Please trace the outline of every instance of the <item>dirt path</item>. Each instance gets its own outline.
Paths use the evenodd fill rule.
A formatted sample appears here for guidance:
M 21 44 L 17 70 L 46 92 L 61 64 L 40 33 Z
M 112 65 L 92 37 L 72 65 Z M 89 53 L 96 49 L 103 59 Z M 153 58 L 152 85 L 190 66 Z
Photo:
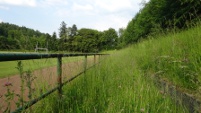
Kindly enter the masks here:
M 56 86 L 57 82 L 57 67 L 55 66 L 53 67 L 51 67 L 33 71 L 31 74 L 34 78 L 35 77 L 34 81 L 32 83 L 32 93 L 33 98 L 35 98 L 42 93 L 46 92 L 46 91 L 51 89 Z M 21 84 L 21 80 L 19 75 L 15 75 L 8 78 L 6 78 L 0 79 L 0 113 L 1 113 L 7 108 L 5 107 L 9 104 L 6 101 L 5 95 L 7 92 L 8 87 L 9 87 L 10 91 L 13 91 L 15 95 L 16 94 L 19 94 L 20 96 Z M 75 75 L 82 71 L 83 71 L 83 61 L 79 61 L 75 62 L 72 62 L 63 64 L 62 67 L 62 77 L 63 81 L 66 81 L 68 79 L 73 77 L 73 75 Z M 15 110 L 17 107 L 15 103 L 20 101 L 17 100 L 20 99 L 16 96 L 13 97 L 15 98 L 11 101 L 11 111 Z M 27 102 L 28 98 L 28 88 L 24 84 L 25 89 L 23 98 L 24 97 Z M 89 58 L 87 63 L 89 67 L 90 66 L 93 64 L 93 59 Z M 12 85 L 12 86 L 5 86 L 5 84 L 10 85 L 7 83 L 11 83 Z

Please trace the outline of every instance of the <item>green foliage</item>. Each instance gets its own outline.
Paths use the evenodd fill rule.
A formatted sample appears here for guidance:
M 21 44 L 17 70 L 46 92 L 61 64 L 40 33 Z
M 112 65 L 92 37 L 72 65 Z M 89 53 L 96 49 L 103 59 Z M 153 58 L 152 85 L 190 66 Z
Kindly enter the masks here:
M 83 28 L 78 30 L 77 26 L 75 24 L 71 27 L 67 27 L 67 24 L 63 21 L 62 20 L 59 30 L 59 40 L 57 37 L 56 32 L 53 32 L 52 37 L 50 34 L 46 33 L 42 33 L 36 30 L 37 31 L 24 27 L 19 27 L 19 26 L 7 23 L 0 23 L 0 50 L 9 50 L 34 51 L 35 47 L 42 48 L 48 48 L 49 51 L 60 51 L 81 52 L 98 52 L 103 50 L 107 50 L 116 49 L 118 44 L 118 37 L 116 31 L 112 28 L 109 29 L 102 32 L 92 29 Z
M 169 0 L 159 0 L 161 1 L 155 0 L 151 0 L 147 3 L 145 3 L 143 8 L 138 12 L 133 19 L 129 22 L 123 37 L 126 44 L 137 42 L 143 38 L 145 38 L 150 35 L 155 35 L 159 33 L 169 31 L 169 29 L 181 29 L 194 25 L 198 18 L 200 18 L 201 10 L 201 6 L 200 8 L 201 3 L 200 1 L 192 0 L 181 0 L 177 1 Z
M 122 48 L 126 45 L 125 40 L 125 28 L 119 28 L 118 33 L 117 47 L 115 48 L 120 49 Z
M 116 48 L 118 41 L 118 36 L 116 31 L 114 30 L 116 29 L 110 28 L 107 30 L 103 31 L 102 36 L 100 38 L 100 46 L 103 48 L 100 48 L 106 50 L 115 49 Z
M 84 28 L 80 29 L 78 32 L 78 36 L 81 36 L 78 38 L 81 38 L 81 40 L 78 39 L 79 41 L 78 45 L 81 47 L 79 49 L 83 52 L 96 52 L 98 51 L 98 47 L 99 33 L 97 30 L 88 29 Z
M 70 38 L 63 40 L 62 37 L 59 41 L 59 50 L 64 50 L 76 52 L 98 52 L 102 50 L 107 50 L 114 49 L 117 47 L 118 39 L 117 32 L 112 28 L 109 29 L 102 32 L 93 29 L 83 28 L 82 28 L 78 30 L 77 29 L 76 25 L 73 25 L 72 28 L 68 28 L 68 30 L 70 30 L 68 37 Z
M 118 38 L 116 31 L 112 28 L 109 29 L 102 32 L 92 29 L 83 28 L 78 30 L 77 26 L 74 23 L 72 27 L 67 27 L 67 25 L 63 20 L 59 29 L 59 38 L 58 40 L 57 35 L 54 31 L 52 35 L 52 37 L 50 34 L 46 33 L 42 33 L 36 30 L 37 31 L 24 27 L 19 27 L 19 26 L 7 23 L 0 23 L 0 50 L 10 50 L 33 51 L 37 47 L 36 46 L 40 48 L 48 48 L 49 51 L 60 51 L 81 52 L 98 52 L 103 50 L 107 50 L 116 49 L 118 44 Z
M 63 20 L 62 22 L 59 29 L 59 37 L 64 40 L 66 40 L 68 38 L 67 31 L 67 25 Z
M 72 26 L 71 33 L 70 35 L 73 36 L 77 35 L 77 30 L 78 30 L 76 25 L 75 24 Z
M 27 28 L 23 26 L 22 27 L 15 25 L 7 23 L 2 23 L 4 22 L 0 23 L 0 49 L 3 50 L 22 50 L 24 51 L 29 50 L 33 51 L 34 50 L 37 43 L 38 43 L 40 47 L 47 47 L 47 43 L 49 43 L 49 50 L 57 50 L 57 39 L 54 37 L 53 37 L 46 33 L 42 33 L 36 30 L 36 31 L 32 29 Z

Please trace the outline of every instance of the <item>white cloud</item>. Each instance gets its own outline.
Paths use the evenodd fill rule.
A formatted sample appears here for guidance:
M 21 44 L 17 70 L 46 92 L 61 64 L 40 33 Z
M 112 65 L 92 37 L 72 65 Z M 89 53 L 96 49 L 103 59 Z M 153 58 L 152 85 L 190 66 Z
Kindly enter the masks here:
M 2 23 L 3 22 L 0 18 L 0 23 Z
M 34 0 L 0 0 L 0 4 L 14 5 L 21 6 L 31 6 L 32 7 L 36 6 L 36 1 Z
M 127 24 L 134 16 L 139 10 L 141 1 L 143 0 L 0 0 L 0 9 L 7 10 L 12 13 L 4 13 L 7 14 L 3 16 L 5 16 L 4 20 L 6 21 L 10 19 L 12 19 L 13 18 L 9 18 L 7 19 L 6 17 L 11 17 L 13 16 L 15 12 L 15 8 L 20 8 L 18 7 L 13 7 L 12 9 L 10 5 L 24 6 L 35 7 L 33 8 L 26 8 L 24 11 L 33 13 L 34 14 L 29 16 L 33 18 L 40 17 L 40 20 L 41 23 L 48 23 L 49 21 L 52 26 L 51 27 L 51 28 L 57 30 L 61 21 L 65 21 L 68 25 L 69 26 L 76 24 L 78 28 L 89 28 L 96 29 L 101 31 L 106 30 L 111 27 L 111 28 L 115 28 L 117 30 L 122 27 L 126 27 Z M 44 24 L 43 27 L 38 27 L 36 28 L 40 30 L 45 28 L 49 29 L 48 25 Z M 32 23 L 28 22 L 28 24 L 34 24 L 35 27 L 38 20 L 34 18 Z M 18 24 L 16 20 L 21 20 L 19 15 L 18 17 L 12 17 L 16 19 L 12 22 Z M 25 15 L 23 11 L 20 14 Z M 54 31 L 49 31 L 49 33 L 50 33 Z M 48 18 L 48 22 L 47 22 L 47 18 Z M 40 9 L 40 12 L 36 12 L 39 11 Z
M 64 7 L 56 8 L 55 14 L 58 16 L 62 17 L 62 18 L 66 17 L 67 18 L 72 18 L 83 16 L 84 18 L 88 16 L 89 15 L 94 15 L 94 13 L 93 9 L 94 9 L 92 5 L 88 4 L 83 5 L 76 3 L 78 2 L 72 2 L 74 3 L 68 4 L 68 5 Z M 78 19 L 80 18 L 76 18 Z
M 9 10 L 9 7 L 4 6 L 0 6 L 0 9 L 7 10 Z
M 74 2 L 72 9 L 74 11 L 83 11 L 81 12 L 86 11 L 92 11 L 93 9 L 93 8 L 90 4 L 82 5 L 75 3 Z
M 105 16 L 104 16 L 93 22 L 92 22 L 91 26 L 95 27 L 94 28 L 99 30 L 102 31 L 106 30 L 110 28 L 114 28 L 114 29 L 118 30 L 119 28 L 126 27 L 126 26 L 128 22 L 131 18 L 126 17 L 119 15 L 107 15 Z
M 39 5 L 43 7 L 52 6 L 50 7 L 54 6 L 53 7 L 59 6 L 63 6 L 68 4 L 67 0 L 43 0 L 37 3 L 39 4 Z
M 58 16 L 62 18 L 67 17 L 65 16 L 70 14 L 70 11 L 69 11 L 64 8 L 65 9 L 59 9 L 55 12 L 56 16 Z
M 128 23 L 134 16 L 139 10 L 140 6 L 141 0 L 93 0 L 71 0 L 67 1 L 69 2 L 67 6 L 62 8 L 57 9 L 56 15 L 57 15 L 62 18 L 68 22 L 67 24 L 76 24 L 79 28 L 84 27 L 100 30 L 101 31 L 106 30 L 111 27 L 111 28 L 115 28 L 117 30 L 122 27 L 126 27 Z
M 124 9 L 128 9 L 132 8 L 132 0 L 96 0 L 95 3 L 96 6 L 100 8 L 110 12 L 114 12 Z

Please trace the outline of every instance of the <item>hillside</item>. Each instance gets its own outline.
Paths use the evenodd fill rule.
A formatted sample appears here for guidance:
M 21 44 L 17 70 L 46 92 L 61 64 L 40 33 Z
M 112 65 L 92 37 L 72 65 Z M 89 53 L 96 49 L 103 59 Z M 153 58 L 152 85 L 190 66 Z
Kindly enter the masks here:
M 174 105 L 174 99 L 168 100 L 169 96 L 162 91 L 156 88 L 157 86 L 152 82 L 159 78 L 164 79 L 168 83 L 172 84 L 184 92 L 192 94 L 197 98 L 200 98 L 201 78 L 201 72 L 200 68 L 201 64 L 201 52 L 199 51 L 201 48 L 200 42 L 201 44 L 201 32 L 200 34 L 201 27 L 200 26 L 193 28 L 177 33 L 170 33 L 164 36 L 161 35 L 157 37 L 151 37 L 147 40 L 131 46 L 123 50 L 117 51 L 112 54 L 107 58 L 98 66 L 89 72 L 77 81 L 71 84 L 73 85 L 67 86 L 66 90 L 65 95 L 66 100 L 64 105 L 70 106 L 66 109 L 78 112 L 91 112 L 95 110 L 99 112 L 142 112 L 159 113 L 163 112 L 166 113 L 175 112 L 186 113 L 185 108 L 181 108 L 182 103 Z M 74 95 L 77 95 L 75 100 Z
M 198 22 L 200 22 L 201 14 L 201 9 L 200 4 L 201 6 L 201 1 L 193 0 L 181 0 L 177 1 L 171 0 L 160 0 L 160 2 L 157 0 L 149 0 L 149 2 L 145 3 L 143 3 L 143 7 L 130 21 L 125 29 L 124 29 L 122 34 L 120 40 L 122 46 L 127 46 L 125 45 L 135 43 L 143 39 L 147 39 L 150 35 L 153 36 L 159 34 L 163 32 L 168 32 L 176 30 L 188 29 L 190 27 L 194 26 Z
M 54 96 L 44 101 L 45 105 L 42 111 L 49 112 L 49 111 L 72 112 L 133 112 L 140 113 L 138 112 L 161 113 L 185 113 L 192 112 L 189 108 L 189 106 L 183 106 L 182 101 L 178 101 L 178 98 L 172 98 L 177 94 L 169 94 L 158 88 L 154 81 L 158 80 L 158 77 L 175 86 L 183 92 L 193 94 L 196 98 L 200 98 L 200 88 L 201 72 L 200 68 L 201 54 L 200 50 L 201 48 L 200 41 L 201 35 L 200 31 L 201 27 L 197 25 L 197 27 L 176 33 L 173 32 L 165 35 L 161 35 L 157 37 L 149 37 L 149 39 L 121 50 L 110 52 L 112 55 L 102 58 L 102 62 L 92 69 L 86 72 L 86 75 L 83 75 L 68 85 L 64 87 L 63 101 L 59 105 Z M 35 111 L 41 111 L 40 105 Z M 186 104 L 190 104 L 188 100 Z

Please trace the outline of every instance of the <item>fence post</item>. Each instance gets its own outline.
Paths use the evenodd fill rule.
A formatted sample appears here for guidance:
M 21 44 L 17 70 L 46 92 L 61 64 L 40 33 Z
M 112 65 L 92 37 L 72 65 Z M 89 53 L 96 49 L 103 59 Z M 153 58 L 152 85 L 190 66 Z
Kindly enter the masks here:
M 85 55 L 84 62 L 84 74 L 86 74 L 87 64 L 87 55 Z
M 24 82 L 23 69 L 22 61 L 18 61 L 17 68 L 19 72 L 21 81 L 20 88 L 21 88 L 20 91 L 20 103 L 23 108 L 24 104 Z
M 57 61 L 57 80 L 59 88 L 58 87 L 58 92 L 60 99 L 62 95 L 62 56 L 58 56 Z
M 94 66 L 96 63 L 96 55 L 94 55 Z
M 98 61 L 100 64 L 101 60 L 101 55 L 99 55 L 99 61 Z

